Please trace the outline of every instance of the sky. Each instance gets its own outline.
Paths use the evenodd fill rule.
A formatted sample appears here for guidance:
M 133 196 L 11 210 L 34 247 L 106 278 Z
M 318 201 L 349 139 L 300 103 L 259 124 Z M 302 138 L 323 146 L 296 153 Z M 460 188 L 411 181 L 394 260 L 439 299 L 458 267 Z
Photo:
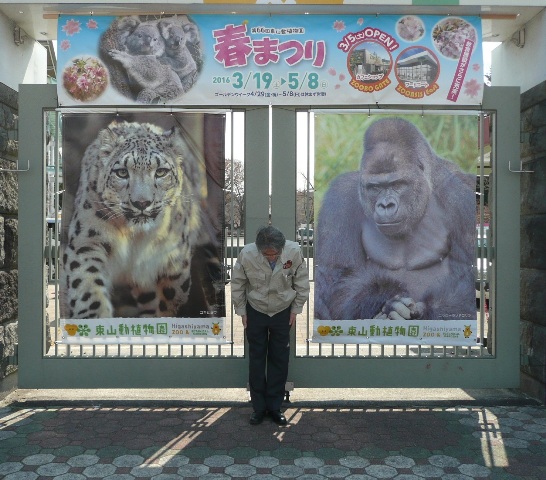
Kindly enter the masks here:
M 484 73 L 488 73 L 490 71 L 491 67 L 491 54 L 492 50 L 493 50 L 501 44 L 501 42 L 483 42 L 482 45 L 484 61 L 484 67 L 483 69 Z

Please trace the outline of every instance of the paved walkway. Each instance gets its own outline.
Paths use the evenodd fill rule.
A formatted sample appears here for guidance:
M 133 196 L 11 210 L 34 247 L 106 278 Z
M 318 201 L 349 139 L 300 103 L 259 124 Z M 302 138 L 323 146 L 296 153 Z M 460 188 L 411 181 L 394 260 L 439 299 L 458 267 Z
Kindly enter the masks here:
M 439 401 L 437 405 L 409 406 L 402 401 L 399 406 L 350 402 L 340 406 L 318 406 L 301 401 L 286 405 L 287 426 L 279 427 L 267 420 L 259 426 L 249 426 L 250 407 L 247 402 L 183 402 L 137 402 L 118 400 L 94 404 L 93 400 L 65 402 L 59 401 L 36 402 L 11 400 L 9 396 L 0 405 L 0 477 L 9 480 L 53 479 L 62 480 L 106 479 L 113 480 L 152 479 L 156 480 L 185 479 L 293 479 L 308 480 L 331 479 L 363 480 L 382 479 L 411 480 L 434 479 L 458 480 L 479 479 L 507 480 L 511 479 L 546 480 L 546 407 L 529 402 L 494 406 L 466 405 L 455 406 Z

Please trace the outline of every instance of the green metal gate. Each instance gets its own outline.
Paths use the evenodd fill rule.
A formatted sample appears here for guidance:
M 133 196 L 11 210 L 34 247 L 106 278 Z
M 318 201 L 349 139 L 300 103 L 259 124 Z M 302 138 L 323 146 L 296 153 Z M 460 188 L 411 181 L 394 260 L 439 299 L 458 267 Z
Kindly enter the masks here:
M 46 298 L 49 293 L 45 275 L 45 263 L 52 264 L 51 249 L 56 239 L 47 238 L 45 204 L 47 175 L 44 127 L 44 111 L 57 109 L 55 85 L 22 85 L 20 92 L 20 161 L 29 160 L 30 170 L 19 173 L 19 388 L 209 388 L 244 387 L 248 381 L 244 339 L 239 317 L 228 316 L 231 344 L 223 346 L 167 346 L 163 345 L 79 347 L 60 345 L 55 341 L 55 318 L 51 326 L 45 322 Z M 309 343 L 312 309 L 299 316 L 297 328 L 293 330 L 293 344 L 289 378 L 296 388 L 401 387 L 516 388 L 519 383 L 519 175 L 509 168 L 519 157 L 519 92 L 517 88 L 486 88 L 482 110 L 473 112 L 480 119 L 483 112 L 489 112 L 494 120 L 491 183 L 489 193 L 492 199 L 493 256 L 488 274 L 491 287 L 488 343 L 473 347 L 360 345 L 339 345 L 328 347 Z M 269 219 L 284 232 L 296 232 L 296 186 L 297 118 L 301 108 L 263 106 L 244 109 L 245 205 L 245 239 L 251 239 L 257 228 Z M 233 262 L 234 253 L 242 245 L 239 237 L 232 236 L 227 262 Z M 312 267 L 312 248 L 303 248 Z M 268 147 L 271 134 L 271 159 Z M 407 112 L 407 107 L 394 107 Z

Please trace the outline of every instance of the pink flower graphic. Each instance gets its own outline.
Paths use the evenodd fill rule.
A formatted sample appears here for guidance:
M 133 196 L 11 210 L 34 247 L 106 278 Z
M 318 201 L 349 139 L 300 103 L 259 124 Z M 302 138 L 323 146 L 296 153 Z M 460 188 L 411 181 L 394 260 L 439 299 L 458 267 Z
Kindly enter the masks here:
M 86 25 L 88 29 L 96 29 L 98 28 L 98 24 L 94 19 L 90 19 L 87 23 Z
M 335 30 L 338 32 L 344 31 L 346 27 L 344 21 L 342 21 L 336 20 L 333 25 L 334 30 Z
M 480 69 L 480 64 L 476 63 L 472 65 L 473 70 L 475 71 L 479 71 Z
M 71 46 L 71 44 L 69 40 L 63 40 L 60 45 L 60 48 L 65 51 L 69 49 Z
M 336 90 L 340 88 L 341 86 L 338 84 L 336 84 L 335 87 Z
M 63 85 L 67 92 L 72 98 L 85 102 L 93 100 L 103 94 L 107 87 L 108 83 L 108 78 L 106 68 L 99 59 L 91 58 L 77 58 L 67 67 L 63 70 Z
M 89 90 L 91 84 L 88 78 L 81 76 L 83 77 L 78 77 L 76 80 L 76 84 L 79 89 L 86 92 Z
M 364 23 L 364 19 L 361 17 L 357 20 L 357 24 L 360 25 L 362 25 Z
M 467 81 L 464 85 L 465 90 L 464 91 L 465 94 L 471 97 L 476 97 L 479 93 L 482 87 L 480 83 L 475 79 L 470 79 L 472 80 Z
M 340 74 L 339 76 L 339 80 L 341 81 L 345 80 L 346 76 L 344 74 Z
M 65 25 L 62 27 L 62 31 L 66 33 L 67 36 L 71 36 L 77 33 L 80 33 L 81 29 L 81 26 L 80 21 L 72 19 L 67 21 Z
M 460 57 L 466 40 L 469 40 L 475 44 L 477 40 L 477 33 L 475 28 L 464 19 L 455 17 L 449 17 L 440 21 L 434 28 L 432 32 L 432 36 L 434 44 L 438 51 L 443 55 L 452 59 L 458 59 Z
M 413 15 L 408 15 L 399 20 L 396 26 L 397 32 L 401 38 L 409 42 L 413 42 L 418 40 L 422 38 L 425 32 L 425 27 L 422 20 L 418 17 Z
M 333 67 L 329 69 L 328 72 L 330 75 L 334 76 L 336 75 L 336 71 Z

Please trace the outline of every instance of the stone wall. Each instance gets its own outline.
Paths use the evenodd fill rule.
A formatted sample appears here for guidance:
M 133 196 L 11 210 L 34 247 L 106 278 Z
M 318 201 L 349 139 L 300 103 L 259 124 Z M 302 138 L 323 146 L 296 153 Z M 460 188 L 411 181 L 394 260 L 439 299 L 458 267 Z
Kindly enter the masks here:
M 18 240 L 18 193 L 17 174 L 3 171 L 0 174 L 0 320 L 0 383 L 11 373 L 15 371 L 17 367 L 9 365 L 9 357 L 15 354 L 15 346 L 18 342 L 17 334 L 18 314 L 18 260 L 17 256 Z M 15 169 L 18 149 L 17 130 L 18 93 L 0 82 L 0 168 L 9 169 Z
M 534 173 L 521 173 L 521 327 L 520 331 L 521 351 L 521 388 L 523 392 L 546 403 L 546 81 L 522 94 L 521 101 L 522 134 L 521 155 L 524 170 L 532 170 Z

